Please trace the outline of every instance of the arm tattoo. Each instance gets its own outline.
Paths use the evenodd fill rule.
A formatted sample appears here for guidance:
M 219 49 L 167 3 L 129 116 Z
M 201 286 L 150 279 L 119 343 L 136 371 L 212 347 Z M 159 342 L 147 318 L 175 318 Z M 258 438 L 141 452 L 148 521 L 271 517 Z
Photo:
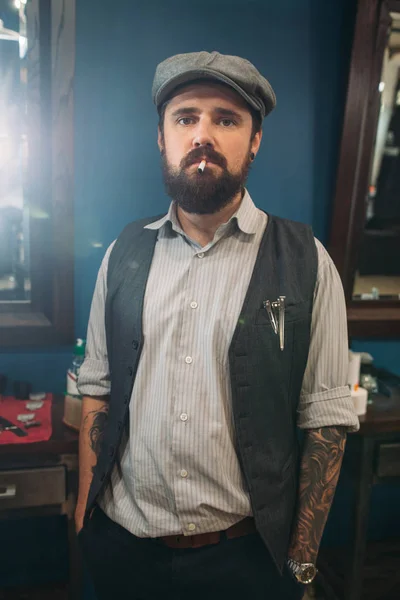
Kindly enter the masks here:
M 104 431 L 107 420 L 108 414 L 108 407 L 104 407 L 103 409 L 96 411 L 92 411 L 87 415 L 86 419 L 88 419 L 90 415 L 94 415 L 92 424 L 89 430 L 89 434 L 90 446 L 98 459 L 99 456 L 102 442 L 104 435 Z M 95 466 L 92 467 L 92 472 L 94 472 Z
M 326 427 L 306 432 L 301 462 L 299 492 L 296 518 L 294 524 L 291 542 L 288 555 L 299 562 L 315 562 L 326 522 L 333 499 L 339 475 L 346 442 L 346 430 L 341 427 Z

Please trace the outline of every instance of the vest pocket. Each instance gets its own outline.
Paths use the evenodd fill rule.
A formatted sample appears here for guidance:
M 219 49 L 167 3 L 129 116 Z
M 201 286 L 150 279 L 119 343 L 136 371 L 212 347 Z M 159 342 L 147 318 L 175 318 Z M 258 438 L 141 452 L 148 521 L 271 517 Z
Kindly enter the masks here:
M 285 324 L 301 320 L 308 318 L 311 314 L 311 309 L 309 300 L 293 304 L 289 304 L 285 306 Z M 265 326 L 272 328 L 270 320 L 266 309 L 263 307 L 256 310 L 255 320 L 255 324 Z

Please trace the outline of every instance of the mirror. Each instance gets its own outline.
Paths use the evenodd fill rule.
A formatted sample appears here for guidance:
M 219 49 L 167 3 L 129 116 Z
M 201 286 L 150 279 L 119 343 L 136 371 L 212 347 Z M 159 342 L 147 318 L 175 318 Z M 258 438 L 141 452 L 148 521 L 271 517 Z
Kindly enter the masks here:
M 70 344 L 74 338 L 74 289 L 73 192 L 74 188 L 73 145 L 73 114 L 75 50 L 75 3 L 56 0 L 19 0 L 15 2 L 0 0 L 0 15 L 4 22 L 0 24 L 0 348 Z
M 370 170 L 365 208 L 364 224 L 358 258 L 352 295 L 353 299 L 368 300 L 400 300 L 400 13 L 390 13 L 391 21 L 386 46 L 384 50 L 383 61 L 379 86 L 380 99 L 379 114 Z
M 27 127 L 26 85 L 27 81 L 26 55 L 27 49 L 25 4 L 21 4 L 20 13 L 15 13 L 15 29 L 4 28 L 4 22 L 0 20 L 0 302 L 26 302 L 30 300 L 29 233 L 29 210 L 26 200 L 26 177 L 29 146 Z
M 400 0 L 366 0 L 358 4 L 351 57 L 341 139 L 330 235 L 328 250 L 341 276 L 346 299 L 349 337 L 386 338 L 400 336 L 400 159 L 399 151 L 400 145 L 400 89 L 399 78 L 400 56 Z

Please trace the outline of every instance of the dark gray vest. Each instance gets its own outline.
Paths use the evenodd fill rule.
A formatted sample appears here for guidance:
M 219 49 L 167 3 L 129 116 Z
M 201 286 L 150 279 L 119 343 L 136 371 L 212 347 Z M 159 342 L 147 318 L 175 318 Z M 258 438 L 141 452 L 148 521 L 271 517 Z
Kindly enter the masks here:
M 311 228 L 305 225 L 270 216 L 261 243 L 251 279 L 229 350 L 233 411 L 237 440 L 237 451 L 250 498 L 257 527 L 278 568 L 282 570 L 288 548 L 297 495 L 299 451 L 296 424 L 296 412 L 309 350 L 311 316 L 318 263 L 316 248 Z M 160 217 L 130 223 L 119 237 L 111 253 L 108 270 L 108 289 L 105 318 L 108 354 L 111 376 L 111 395 L 108 421 L 100 454 L 89 494 L 87 510 L 90 509 L 108 481 L 117 457 L 123 429 L 127 422 L 130 398 L 144 341 L 142 331 L 142 308 L 147 280 L 157 238 L 158 231 L 143 228 Z M 263 301 L 267 299 L 274 301 L 281 295 L 286 296 L 284 351 L 280 350 L 278 337 L 272 329 Z

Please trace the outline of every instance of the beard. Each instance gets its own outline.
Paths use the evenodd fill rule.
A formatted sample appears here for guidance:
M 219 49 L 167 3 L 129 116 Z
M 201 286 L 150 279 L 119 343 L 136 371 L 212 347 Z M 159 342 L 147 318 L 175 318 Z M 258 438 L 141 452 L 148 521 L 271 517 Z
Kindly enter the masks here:
M 170 167 L 164 150 L 162 154 L 162 169 L 165 188 L 168 196 L 187 213 L 202 214 L 215 214 L 230 203 L 233 199 L 244 187 L 249 173 L 251 162 L 249 153 L 240 171 L 236 174 L 230 173 L 227 167 L 226 159 L 209 147 L 203 146 L 195 149 L 182 159 L 179 168 Z M 203 158 L 207 161 L 211 161 L 220 167 L 221 173 L 215 173 L 215 167 L 210 168 L 206 166 L 204 172 L 200 173 L 192 167 L 189 172 L 189 167 L 194 164 L 199 164 Z

